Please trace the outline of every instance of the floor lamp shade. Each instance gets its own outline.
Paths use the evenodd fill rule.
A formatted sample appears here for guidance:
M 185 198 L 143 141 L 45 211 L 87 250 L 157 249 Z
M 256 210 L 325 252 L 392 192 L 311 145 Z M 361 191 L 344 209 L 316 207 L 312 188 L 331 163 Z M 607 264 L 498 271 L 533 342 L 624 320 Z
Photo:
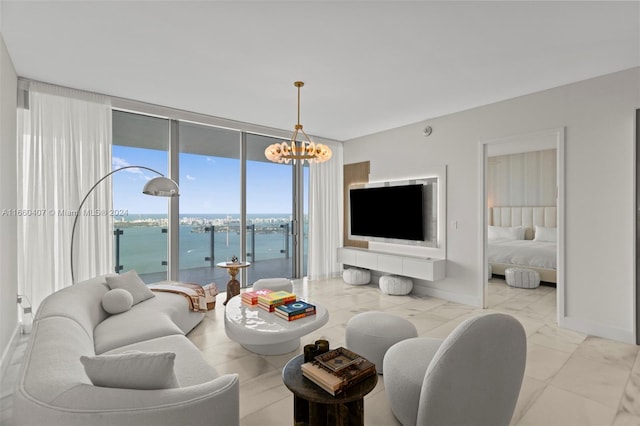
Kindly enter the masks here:
M 177 184 L 172 180 L 163 176 L 161 177 L 156 177 L 148 181 L 145 185 L 142 192 L 145 194 L 154 196 L 173 197 L 179 195 L 179 189 Z
M 161 173 L 156 170 L 143 166 L 130 165 L 112 171 L 101 178 L 91 187 L 82 200 L 77 210 L 72 229 L 70 251 L 70 265 L 72 284 L 75 284 L 75 277 L 73 261 L 74 249 L 74 239 L 76 227 L 78 219 L 81 215 L 81 210 L 89 196 L 99 184 L 110 176 L 125 169 L 143 169 L 160 175 L 148 181 L 145 185 L 142 192 L 147 195 L 167 197 L 175 197 L 179 196 L 179 188 L 176 182 L 166 177 Z

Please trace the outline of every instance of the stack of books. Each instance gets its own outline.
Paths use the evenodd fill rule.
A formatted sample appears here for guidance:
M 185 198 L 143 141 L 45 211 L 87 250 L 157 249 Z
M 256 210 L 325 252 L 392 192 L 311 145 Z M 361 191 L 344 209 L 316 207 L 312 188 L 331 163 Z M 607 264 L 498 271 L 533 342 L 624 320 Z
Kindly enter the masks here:
M 264 295 L 258 295 L 258 302 L 257 306 L 262 309 L 266 310 L 268 312 L 274 312 L 276 307 L 282 305 L 296 301 L 296 295 L 285 291 L 277 291 L 275 292 L 270 292 Z
M 373 375 L 377 374 L 374 364 L 357 354 L 342 347 L 340 347 L 315 357 L 314 361 L 305 363 L 301 365 L 302 375 L 332 395 L 337 395 L 355 384 Z
M 250 306 L 254 306 L 258 304 L 258 296 L 266 295 L 272 292 L 272 290 L 266 289 L 260 289 L 262 290 L 251 291 L 247 291 L 241 295 L 241 299 L 243 304 Z
M 286 320 L 291 321 L 298 319 L 304 318 L 304 317 L 316 314 L 316 306 L 300 300 L 294 302 L 281 305 L 276 307 L 274 311 L 277 316 Z

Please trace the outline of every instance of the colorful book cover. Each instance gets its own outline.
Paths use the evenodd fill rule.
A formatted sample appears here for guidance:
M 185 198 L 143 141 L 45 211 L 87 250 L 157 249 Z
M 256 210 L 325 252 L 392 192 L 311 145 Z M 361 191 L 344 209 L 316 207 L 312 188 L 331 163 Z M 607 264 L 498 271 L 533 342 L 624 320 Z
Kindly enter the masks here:
M 279 291 L 275 292 L 271 292 L 265 295 L 258 295 L 258 301 L 268 305 L 273 305 L 287 303 L 292 302 L 296 300 L 296 296 L 294 294 L 284 291 Z
M 299 319 L 295 317 L 297 316 L 290 317 L 281 313 L 279 313 L 276 309 L 274 312 L 276 316 L 283 319 L 283 320 L 290 321 L 294 319 Z M 303 314 L 299 314 L 301 318 L 302 317 L 306 316 L 303 312 Z
M 255 306 L 268 312 L 274 312 L 275 308 L 275 307 L 271 305 L 267 305 L 263 303 L 259 302 L 257 303 L 259 304 L 255 305 Z
M 315 315 L 316 311 L 315 310 L 307 312 L 303 312 L 293 315 L 286 314 L 282 312 L 277 310 L 277 307 L 274 311 L 275 314 L 280 317 L 285 319 L 289 319 L 294 318 L 296 319 L 308 316 Z
M 276 309 L 281 312 L 288 315 L 296 315 L 300 313 L 315 311 L 315 305 L 313 305 L 301 300 L 289 303 L 278 306 Z
M 291 321 L 307 317 L 315 314 L 315 312 L 305 312 L 298 314 L 290 316 L 282 313 L 276 310 L 275 312 L 276 316 L 288 321 Z
M 258 304 L 253 306 L 260 308 L 261 308 L 269 312 L 274 312 L 278 305 L 267 305 L 263 303 L 259 302 L 258 303 Z M 285 302 L 281 302 L 279 303 L 283 303 Z
M 264 296 L 272 292 L 272 290 L 266 289 L 260 289 L 262 290 L 251 291 L 247 291 L 242 294 L 242 301 L 252 306 L 257 304 L 258 302 L 258 297 L 260 296 Z

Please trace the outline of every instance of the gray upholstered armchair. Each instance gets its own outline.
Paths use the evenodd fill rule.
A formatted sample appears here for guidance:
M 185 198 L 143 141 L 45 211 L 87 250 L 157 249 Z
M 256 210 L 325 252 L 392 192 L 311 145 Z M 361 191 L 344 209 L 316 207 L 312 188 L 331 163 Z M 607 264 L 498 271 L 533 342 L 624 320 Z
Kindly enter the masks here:
M 522 325 L 513 317 L 505 314 L 493 313 L 469 319 L 462 323 L 444 340 L 431 338 L 412 338 L 397 343 L 388 350 L 384 358 L 384 383 L 393 413 L 404 426 L 415 425 L 459 426 L 482 425 L 492 426 L 509 425 L 519 394 L 526 362 L 526 336 Z
M 274 291 L 282 291 L 293 292 L 293 284 L 292 280 L 285 278 L 263 278 L 255 281 L 252 287 L 252 290 L 255 291 L 264 289 L 268 289 Z

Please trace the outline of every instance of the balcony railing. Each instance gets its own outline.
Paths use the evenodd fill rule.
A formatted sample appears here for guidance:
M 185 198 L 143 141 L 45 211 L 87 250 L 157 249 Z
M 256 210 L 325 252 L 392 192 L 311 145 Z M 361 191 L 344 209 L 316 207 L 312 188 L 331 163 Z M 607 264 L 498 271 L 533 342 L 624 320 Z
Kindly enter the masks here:
M 224 225 L 180 225 L 180 280 L 205 284 L 215 280 L 218 284 L 224 284 L 228 278 L 225 270 L 216 267 L 216 263 L 231 260 L 232 255 L 239 257 L 240 227 L 234 224 Z M 119 272 L 135 269 L 147 283 L 166 279 L 167 269 L 167 228 L 163 226 L 130 226 L 114 228 L 114 245 L 115 271 Z M 291 257 L 292 237 L 290 233 L 290 222 L 263 225 L 249 224 L 246 228 L 247 240 L 245 258 L 253 265 L 245 271 L 249 284 L 259 278 L 270 277 L 291 277 Z

